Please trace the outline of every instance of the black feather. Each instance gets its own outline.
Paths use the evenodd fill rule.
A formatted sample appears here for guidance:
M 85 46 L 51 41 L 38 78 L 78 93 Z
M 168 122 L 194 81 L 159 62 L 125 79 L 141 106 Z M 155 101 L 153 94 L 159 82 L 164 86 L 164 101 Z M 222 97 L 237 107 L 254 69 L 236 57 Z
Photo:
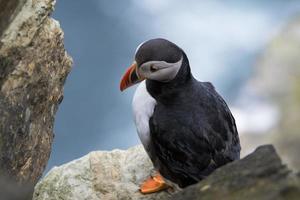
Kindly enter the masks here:
M 199 82 L 191 76 L 187 58 L 183 52 L 184 57 L 184 61 L 180 71 L 175 79 L 167 83 L 163 83 L 155 81 L 147 80 L 146 84 L 148 92 L 158 101 L 153 114 L 149 122 L 151 142 L 149 148 L 149 155 L 154 165 L 164 177 L 178 184 L 183 187 L 196 183 L 204 178 L 217 168 L 240 157 L 240 146 L 238 134 L 234 119 L 228 107 L 223 99 L 215 90 L 211 83 L 203 82 Z

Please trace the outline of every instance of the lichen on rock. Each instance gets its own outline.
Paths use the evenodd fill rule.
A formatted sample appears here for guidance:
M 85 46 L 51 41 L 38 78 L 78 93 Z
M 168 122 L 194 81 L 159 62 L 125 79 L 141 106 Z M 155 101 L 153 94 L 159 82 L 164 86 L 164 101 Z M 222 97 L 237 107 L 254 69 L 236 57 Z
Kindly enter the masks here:
M 4 175 L 19 184 L 35 184 L 41 176 L 49 159 L 53 137 L 53 129 L 54 117 L 58 107 L 63 97 L 63 86 L 66 78 L 71 68 L 72 60 L 67 54 L 64 48 L 63 39 L 63 33 L 58 22 L 50 17 L 50 15 L 54 8 L 55 0 L 25 0 L 13 1 L 0 0 L 0 24 L 1 28 L 0 37 L 0 176 Z
M 106 151 L 98 151 L 92 152 L 81 158 L 61 166 L 53 168 L 38 184 L 35 189 L 34 200 L 54 200 L 58 199 L 71 200 L 94 200 L 103 199 L 107 200 L 122 199 L 134 200 L 143 199 L 159 199 L 171 195 L 168 191 L 155 194 L 143 195 L 139 192 L 139 185 L 151 174 L 153 167 L 151 162 L 142 146 L 138 146 L 130 148 L 126 151 L 122 150 L 114 150 L 110 152 Z

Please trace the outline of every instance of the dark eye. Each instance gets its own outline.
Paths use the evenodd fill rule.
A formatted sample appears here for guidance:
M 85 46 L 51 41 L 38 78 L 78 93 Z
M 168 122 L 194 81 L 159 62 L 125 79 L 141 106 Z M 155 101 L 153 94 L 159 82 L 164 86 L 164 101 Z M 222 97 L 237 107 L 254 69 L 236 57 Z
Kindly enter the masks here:
M 150 67 L 150 71 L 152 72 L 156 72 L 158 69 L 156 66 L 152 65 Z

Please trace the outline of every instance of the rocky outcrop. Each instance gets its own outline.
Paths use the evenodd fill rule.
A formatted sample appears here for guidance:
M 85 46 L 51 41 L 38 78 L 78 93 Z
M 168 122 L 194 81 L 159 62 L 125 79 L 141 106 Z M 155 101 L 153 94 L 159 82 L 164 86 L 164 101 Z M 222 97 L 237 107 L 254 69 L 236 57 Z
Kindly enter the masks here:
M 140 194 L 138 190 L 140 183 L 148 177 L 153 167 L 149 159 L 142 146 L 134 147 L 126 151 L 116 150 L 109 152 L 93 152 L 79 159 L 58 167 L 53 168 L 36 186 L 33 200 L 54 200 L 58 199 L 67 200 L 95 200 L 103 199 L 108 200 L 121 199 L 125 200 L 152 199 L 176 199 L 180 200 L 185 199 L 226 199 L 230 200 L 235 199 L 292 199 L 300 195 L 300 179 L 289 171 L 287 167 L 282 163 L 274 148 L 270 145 L 260 147 L 253 153 L 241 160 L 229 164 L 217 170 L 206 179 L 195 185 L 182 190 L 166 191 L 155 194 L 145 195 Z
M 299 199 L 300 191 L 300 177 L 291 173 L 287 167 L 283 165 L 273 146 L 268 146 L 261 146 L 253 153 L 241 160 L 228 164 L 225 166 L 216 170 L 212 175 L 198 184 L 190 187 L 179 193 L 174 195 L 171 199 L 180 200 L 184 199 L 203 200 L 212 200 L 216 199 L 229 200 L 241 200 L 239 199 L 248 200 L 284 200 L 282 199 L 291 200 Z
M 41 176 L 45 168 L 50 154 L 53 137 L 53 130 L 54 116 L 63 97 L 63 85 L 72 63 L 71 58 L 66 54 L 63 43 L 63 33 L 58 22 L 49 17 L 54 7 L 55 0 L 0 0 L 0 175 L 0 179 L 10 180 L 22 184 L 35 184 Z M 1 195 L 3 195 L 3 187 L 1 187 Z
M 280 117 L 279 121 L 274 129 L 269 131 L 269 135 L 267 140 L 275 145 L 283 159 L 289 163 L 289 165 L 295 169 L 300 170 L 300 159 L 299 161 L 300 143 L 300 92 L 300 61 L 299 57 L 300 53 L 300 16 L 291 20 L 282 30 L 270 43 L 258 61 L 255 70 L 254 78 L 248 84 L 255 90 L 260 98 L 266 99 L 275 105 L 277 105 L 280 113 Z
M 143 199 L 160 199 L 169 195 L 168 191 L 150 195 L 142 195 L 139 191 L 139 184 L 148 177 L 153 169 L 152 164 L 142 146 L 137 146 L 126 151 L 120 150 L 116 150 L 109 152 L 102 151 L 92 152 L 85 156 L 79 159 L 58 167 L 54 167 L 38 184 L 35 189 L 34 200 L 54 200 L 58 199 L 69 200 L 96 200 L 103 199 L 107 200 L 122 199 L 134 200 Z

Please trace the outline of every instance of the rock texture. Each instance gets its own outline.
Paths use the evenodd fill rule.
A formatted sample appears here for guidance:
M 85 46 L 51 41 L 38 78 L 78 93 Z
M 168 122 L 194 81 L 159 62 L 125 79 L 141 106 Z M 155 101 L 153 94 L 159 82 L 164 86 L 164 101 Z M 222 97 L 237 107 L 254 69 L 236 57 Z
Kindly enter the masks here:
M 283 165 L 275 150 L 272 146 L 264 146 L 260 147 L 253 153 L 241 160 L 227 165 L 217 170 L 206 179 L 195 185 L 182 190 L 178 190 L 171 192 L 161 192 L 156 194 L 142 195 L 138 192 L 138 187 L 141 182 L 146 179 L 153 167 L 142 146 L 137 146 L 126 151 L 116 150 L 109 152 L 93 152 L 79 159 L 58 167 L 53 168 L 36 186 L 33 200 L 54 200 L 58 199 L 67 200 L 116 200 L 159 199 L 163 200 L 172 199 L 202 199 L 206 200 L 223 199 L 233 200 L 236 199 L 268 199 L 296 199 L 300 194 L 300 179 L 289 171 L 287 167 Z
M 58 22 L 49 17 L 54 7 L 55 0 L 0 0 L 0 176 L 6 175 L 6 179 L 13 180 L 21 184 L 35 184 L 41 176 L 47 163 L 50 154 L 53 137 L 53 130 L 54 116 L 63 97 L 63 85 L 72 63 L 71 58 L 66 54 L 63 43 L 63 34 Z
M 107 200 L 124 199 L 132 200 L 145 199 L 160 199 L 171 194 L 167 192 L 163 192 L 146 196 L 139 193 L 139 184 L 148 177 L 153 169 L 152 164 L 142 146 L 136 146 L 126 151 L 120 150 L 116 150 L 109 152 L 102 151 L 92 152 L 85 156 L 79 159 L 58 167 L 53 168 L 36 186 L 33 200 L 55 200 L 59 199 L 66 200 L 96 200 L 103 199 Z
M 281 200 L 285 199 L 290 200 L 294 200 L 299 199 L 300 193 L 300 178 L 296 175 L 291 174 L 287 167 L 283 165 L 273 146 L 261 146 L 253 153 L 239 161 L 231 163 L 217 170 L 209 177 L 198 184 L 190 187 L 179 193 L 174 195 L 171 199 L 180 200 L 184 199 L 203 200 L 212 200 L 216 199 L 229 200 L 241 200 L 239 199 L 248 200 Z

